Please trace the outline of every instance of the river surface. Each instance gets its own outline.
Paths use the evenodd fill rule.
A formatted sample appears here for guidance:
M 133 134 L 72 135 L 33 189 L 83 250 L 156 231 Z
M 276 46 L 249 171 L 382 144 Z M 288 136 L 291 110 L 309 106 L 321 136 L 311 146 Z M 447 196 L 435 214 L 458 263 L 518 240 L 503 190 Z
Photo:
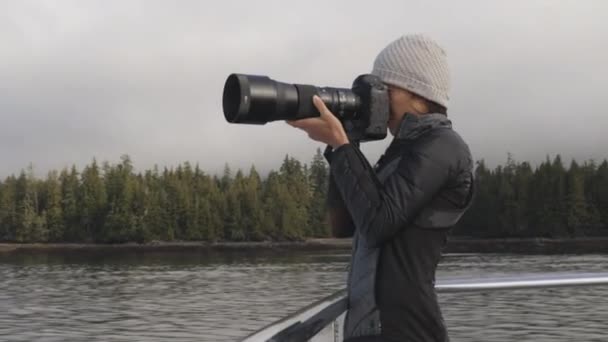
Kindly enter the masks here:
M 310 303 L 343 288 L 349 256 L 347 251 L 304 252 L 283 250 L 260 252 L 115 252 L 53 252 L 29 254 L 0 254 L 0 341 L 234 341 Z M 564 288 L 457 294 L 441 294 L 439 298 L 452 341 L 608 341 L 608 287 Z M 544 272 L 608 272 L 608 255 L 516 255 L 460 254 L 445 256 L 438 270 L 438 279 L 498 276 Z

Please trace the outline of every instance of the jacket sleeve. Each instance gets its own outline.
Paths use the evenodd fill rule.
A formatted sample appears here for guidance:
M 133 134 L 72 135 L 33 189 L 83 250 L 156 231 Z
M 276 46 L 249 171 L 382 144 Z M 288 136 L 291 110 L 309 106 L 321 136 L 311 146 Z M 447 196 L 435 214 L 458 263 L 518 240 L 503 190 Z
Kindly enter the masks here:
M 329 176 L 329 182 L 327 198 L 327 210 L 330 226 L 332 230 L 332 236 L 341 238 L 352 237 L 354 234 L 355 227 L 349 212 L 345 205 L 340 193 L 336 186 L 335 181 L 330 173 Z M 332 148 L 328 145 L 325 151 L 324 155 L 327 161 L 331 164 L 331 156 Z
M 385 180 L 384 184 L 380 183 L 373 169 L 357 147 L 351 144 L 342 145 L 332 153 L 332 161 L 330 165 L 330 172 L 358 231 L 360 235 L 369 247 L 377 247 L 388 241 L 412 221 L 424 206 L 428 204 L 447 182 L 450 174 L 450 166 L 448 161 L 439 158 L 430 153 L 432 149 L 431 143 L 426 143 L 418 148 L 409 150 L 402 157 L 396 170 Z

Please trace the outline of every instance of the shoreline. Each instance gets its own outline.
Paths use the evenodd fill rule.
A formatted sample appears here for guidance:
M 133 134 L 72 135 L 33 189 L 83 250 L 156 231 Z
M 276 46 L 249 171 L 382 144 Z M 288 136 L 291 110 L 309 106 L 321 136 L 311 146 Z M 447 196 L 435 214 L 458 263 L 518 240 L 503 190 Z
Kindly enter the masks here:
M 89 243 L 10 243 L 0 242 L 0 253 L 35 252 L 65 252 L 72 251 L 76 252 L 87 251 L 121 251 L 164 252 L 195 251 L 215 251 L 230 250 L 235 251 L 282 250 L 286 249 L 293 250 L 320 250 L 343 249 L 350 249 L 351 245 L 351 239 L 337 239 L 330 238 L 326 239 L 309 239 L 301 241 L 226 242 L 183 241 L 171 242 L 165 242 L 157 241 L 146 243 L 101 244 Z
M 111 244 L 63 243 L 0 243 L 0 253 L 81 252 L 93 251 L 98 252 L 104 251 L 113 252 L 152 252 L 217 251 L 258 251 L 277 250 L 304 251 L 351 250 L 351 239 L 324 238 L 322 239 L 309 239 L 302 241 L 280 242 L 155 242 L 141 244 L 137 243 Z M 525 254 L 602 253 L 608 253 L 608 237 L 564 239 L 535 238 L 483 239 L 475 239 L 452 237 L 448 242 L 443 253 L 516 253 Z

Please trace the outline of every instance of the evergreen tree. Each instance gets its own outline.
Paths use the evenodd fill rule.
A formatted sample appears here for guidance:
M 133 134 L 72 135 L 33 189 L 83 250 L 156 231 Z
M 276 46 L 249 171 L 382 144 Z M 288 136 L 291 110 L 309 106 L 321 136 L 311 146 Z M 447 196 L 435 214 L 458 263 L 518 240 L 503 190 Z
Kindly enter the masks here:
M 603 226 L 603 234 L 608 234 L 608 161 L 604 160 L 602 164 L 598 168 L 595 176 L 593 182 L 594 185 L 592 195 L 593 202 L 599 213 L 601 225 Z
M 165 228 L 167 231 L 167 235 L 171 237 L 171 240 L 179 238 L 178 233 L 178 210 L 176 201 L 177 195 L 177 179 L 173 170 L 165 168 L 163 174 L 161 181 L 160 205 L 164 212 L 166 217 Z
M 65 221 L 63 216 L 62 203 L 62 193 L 61 184 L 59 180 L 59 177 L 56 171 L 49 172 L 47 177 L 46 210 L 46 219 L 48 234 L 48 240 L 52 242 L 62 242 L 65 235 Z
M 83 235 L 86 240 L 92 240 L 99 241 L 101 237 L 101 233 L 104 223 L 104 219 L 107 214 L 107 196 L 104 181 L 101 175 L 101 171 L 94 158 L 92 164 L 84 168 L 81 175 L 81 184 L 79 201 L 81 210 L 80 221 L 80 228 L 84 231 Z
M 4 184 L 0 180 L 0 241 L 2 241 L 6 239 L 7 231 L 6 232 L 6 227 L 4 224 L 5 218 L 6 220 L 8 206 L 6 204 L 4 198 L 7 195 L 3 194 L 6 192 Z
M 511 158 L 510 159 L 505 167 L 499 167 L 496 172 L 497 181 L 499 186 L 498 188 L 499 208 L 499 224 L 498 229 L 499 235 L 512 235 L 515 221 L 515 217 L 518 209 L 515 194 L 515 190 L 512 183 L 512 180 L 515 167 Z
M 584 175 L 581 169 L 575 161 L 573 160 L 567 175 L 567 192 L 565 197 L 566 201 L 566 225 L 569 236 L 573 237 L 579 235 L 584 235 L 584 230 L 588 229 L 591 219 L 589 213 L 584 191 Z
M 551 178 L 553 187 L 552 206 L 552 212 L 555 219 L 555 226 L 551 228 L 553 237 L 568 237 L 567 219 L 566 214 L 567 216 L 566 182 L 567 172 L 563 165 L 560 154 L 558 154 L 554 160 L 551 169 Z
M 131 205 L 131 209 L 133 214 L 133 224 L 131 241 L 142 243 L 150 240 L 150 233 L 146 224 L 145 219 L 149 205 L 149 190 L 142 174 L 138 173 L 130 178 L 133 183 L 133 196 Z
M 455 230 L 455 234 L 467 236 L 486 237 L 493 237 L 499 235 L 497 231 L 499 224 L 498 186 L 496 183 L 495 173 L 487 168 L 483 159 L 477 162 L 475 170 L 475 188 L 476 194 L 475 199 L 470 208 L 463 217 Z
M 224 167 L 224 169 L 222 177 L 219 184 L 221 189 L 225 194 L 228 190 L 232 182 L 232 174 L 231 169 L 227 163 L 226 163 Z
M 326 216 L 327 210 L 327 195 L 329 183 L 329 169 L 320 148 L 318 148 L 311 163 L 309 174 L 310 191 L 312 193 L 309 211 L 309 220 L 313 236 L 320 237 L 329 237 L 331 230 Z
M 227 190 L 225 194 L 226 202 L 226 210 L 224 219 L 225 221 L 225 235 L 228 239 L 236 241 L 241 241 L 246 239 L 244 227 L 246 225 L 245 218 L 243 214 L 242 195 L 244 184 L 244 178 L 241 170 L 238 170 L 237 174 Z
M 251 240 L 259 241 L 264 239 L 263 230 L 263 226 L 262 193 L 262 181 L 254 166 L 251 166 L 248 177 L 243 182 L 243 187 L 241 195 L 241 199 L 244 221 L 244 226 L 247 237 Z
M 72 166 L 71 170 L 63 169 L 60 175 L 62 198 L 61 209 L 63 213 L 64 221 L 64 232 L 63 241 L 72 242 L 79 242 L 83 240 L 82 230 L 80 226 L 80 217 L 79 188 L 80 184 L 79 183 L 78 172 L 75 166 Z
M 48 238 L 48 233 L 46 229 L 46 224 L 44 216 L 39 214 L 39 198 L 38 183 L 34 177 L 33 168 L 30 164 L 27 175 L 23 170 L 17 180 L 16 197 L 17 224 L 15 234 L 15 240 L 18 242 L 45 242 Z
M 556 237 L 563 237 L 568 235 L 565 216 L 566 203 L 565 196 L 565 180 L 566 172 L 561 162 L 561 158 L 558 154 L 555 158 L 552 163 L 549 158 L 540 165 L 534 176 L 532 188 L 534 210 L 531 214 L 532 218 L 532 225 L 536 231 L 532 236 Z
M 523 237 L 529 234 L 530 227 L 531 227 L 529 218 L 530 214 L 531 198 L 531 189 L 533 178 L 533 171 L 529 163 L 525 162 L 516 165 L 513 181 L 517 206 L 516 205 L 513 226 L 514 234 Z
M 143 237 L 144 241 L 152 241 L 159 240 L 170 241 L 174 239 L 168 227 L 168 217 L 163 205 L 166 193 L 163 189 L 158 169 L 156 165 L 153 171 L 147 170 L 144 177 L 144 190 L 145 198 L 142 218 L 141 219 L 142 229 L 145 233 Z
M 224 225 L 223 214 L 225 211 L 225 202 L 217 182 L 209 177 L 205 177 L 203 180 L 204 188 L 206 192 L 206 195 L 201 203 L 202 216 L 206 218 L 204 222 L 206 226 L 204 239 L 208 241 L 215 241 L 224 239 Z
M 277 171 L 270 171 L 267 177 L 263 195 L 263 234 L 272 239 L 280 239 L 280 228 L 282 205 L 279 195 L 281 192 L 281 180 Z
M 9 176 L 1 186 L 0 195 L 0 241 L 15 241 L 15 237 L 18 221 L 16 202 L 17 182 L 15 176 Z
M 108 201 L 108 210 L 103 231 L 100 238 L 104 242 L 110 242 L 119 243 L 131 241 L 134 235 L 136 224 L 136 219 L 132 208 L 135 186 L 132 176 L 133 167 L 129 156 L 125 155 L 121 157 L 121 163 L 114 167 L 110 168 L 105 176 Z
M 581 171 L 583 175 L 584 189 L 584 194 L 587 205 L 587 211 L 589 215 L 587 234 L 594 235 L 600 233 L 602 225 L 600 212 L 595 201 L 594 194 L 595 178 L 598 168 L 594 160 L 591 160 L 582 164 Z
M 302 164 L 297 160 L 286 155 L 280 170 L 281 182 L 285 188 L 280 190 L 286 194 L 279 194 L 284 198 L 285 202 L 283 203 L 285 211 L 281 222 L 284 237 L 290 239 L 297 239 L 306 236 L 312 236 L 308 213 L 312 196 L 307 177 L 304 173 Z

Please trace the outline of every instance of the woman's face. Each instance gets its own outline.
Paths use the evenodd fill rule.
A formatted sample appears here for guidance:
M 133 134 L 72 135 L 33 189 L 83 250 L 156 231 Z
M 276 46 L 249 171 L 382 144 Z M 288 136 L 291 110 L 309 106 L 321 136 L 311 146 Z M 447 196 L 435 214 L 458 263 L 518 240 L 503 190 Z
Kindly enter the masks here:
M 396 135 L 400 124 L 403 117 L 407 112 L 411 112 L 411 108 L 412 94 L 407 91 L 397 87 L 388 85 L 389 94 L 390 112 L 388 124 L 390 132 L 394 136 Z

